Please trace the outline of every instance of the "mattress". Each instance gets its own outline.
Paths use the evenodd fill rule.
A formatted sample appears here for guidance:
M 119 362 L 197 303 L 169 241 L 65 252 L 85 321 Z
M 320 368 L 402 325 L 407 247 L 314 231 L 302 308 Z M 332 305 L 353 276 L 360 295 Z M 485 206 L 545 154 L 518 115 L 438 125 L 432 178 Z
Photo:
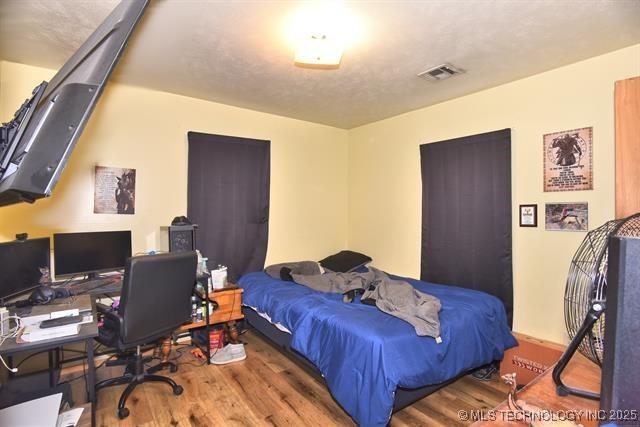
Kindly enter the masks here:
M 244 275 L 237 284 L 244 289 L 243 304 L 266 316 L 270 322 L 291 333 L 291 347 L 312 362 L 322 374 L 332 395 L 360 426 L 383 426 L 388 424 L 393 408 L 395 390 L 399 387 L 411 389 L 445 382 L 464 372 L 502 358 L 505 350 L 517 344 L 509 330 L 503 305 L 497 298 L 485 293 L 453 286 L 440 285 L 404 278 L 417 289 L 440 299 L 442 306 L 440 317 L 442 343 L 437 343 L 432 337 L 418 337 L 412 325 L 382 312 L 375 307 L 361 304 L 358 299 L 351 303 L 343 303 L 341 295 L 318 292 L 301 285 L 272 278 L 261 272 Z

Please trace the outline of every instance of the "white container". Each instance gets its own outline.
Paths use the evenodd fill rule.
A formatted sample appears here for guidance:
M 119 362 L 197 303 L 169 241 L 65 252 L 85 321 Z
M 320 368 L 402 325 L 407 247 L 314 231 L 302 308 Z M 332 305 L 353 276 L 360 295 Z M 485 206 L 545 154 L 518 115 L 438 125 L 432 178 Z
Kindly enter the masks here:
M 211 281 L 213 289 L 221 289 L 226 286 L 227 278 L 227 267 L 219 266 L 219 268 L 211 271 Z

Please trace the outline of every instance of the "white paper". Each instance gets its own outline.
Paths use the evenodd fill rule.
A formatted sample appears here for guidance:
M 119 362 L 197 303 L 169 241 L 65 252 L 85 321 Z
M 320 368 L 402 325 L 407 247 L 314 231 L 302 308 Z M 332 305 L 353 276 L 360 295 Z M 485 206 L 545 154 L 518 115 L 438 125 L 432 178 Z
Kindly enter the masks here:
M 48 328 L 41 329 L 39 324 L 37 325 L 32 325 L 25 327 L 20 337 L 23 341 L 30 342 L 35 342 L 43 340 L 74 335 L 78 334 L 80 329 L 80 324 L 76 323 L 75 324 L 71 324 Z
M 51 312 L 50 317 L 52 319 L 63 318 L 61 317 L 76 316 L 80 313 L 79 309 L 70 309 L 68 310 L 63 310 Z
M 50 314 L 42 314 L 44 315 L 40 315 L 24 317 L 20 318 L 21 323 L 23 327 L 35 325 L 45 320 L 49 320 L 50 318 Z
M 56 427 L 75 427 L 78 423 L 82 414 L 84 408 L 80 407 L 79 408 L 75 408 L 65 412 L 59 414 L 56 425 Z

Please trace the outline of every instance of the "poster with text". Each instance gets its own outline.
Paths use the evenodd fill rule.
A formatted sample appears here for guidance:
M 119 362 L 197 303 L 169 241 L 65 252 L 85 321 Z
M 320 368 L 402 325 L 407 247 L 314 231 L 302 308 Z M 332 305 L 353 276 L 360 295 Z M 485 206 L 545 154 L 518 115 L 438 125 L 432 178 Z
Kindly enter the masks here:
M 136 173 L 135 169 L 95 166 L 94 214 L 135 214 L 135 195 Z
M 592 151 L 592 141 L 593 127 L 578 129 L 547 134 L 543 136 L 544 162 L 544 192 L 587 190 L 593 189 Z

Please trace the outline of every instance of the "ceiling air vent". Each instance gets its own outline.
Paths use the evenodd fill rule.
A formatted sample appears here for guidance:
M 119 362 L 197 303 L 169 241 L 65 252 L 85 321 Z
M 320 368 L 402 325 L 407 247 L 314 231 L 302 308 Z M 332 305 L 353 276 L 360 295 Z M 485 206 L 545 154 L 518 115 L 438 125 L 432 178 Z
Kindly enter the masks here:
M 418 76 L 428 81 L 433 82 L 437 82 L 451 77 L 459 74 L 464 73 L 464 71 L 449 64 L 444 64 L 434 67 L 418 74 Z

